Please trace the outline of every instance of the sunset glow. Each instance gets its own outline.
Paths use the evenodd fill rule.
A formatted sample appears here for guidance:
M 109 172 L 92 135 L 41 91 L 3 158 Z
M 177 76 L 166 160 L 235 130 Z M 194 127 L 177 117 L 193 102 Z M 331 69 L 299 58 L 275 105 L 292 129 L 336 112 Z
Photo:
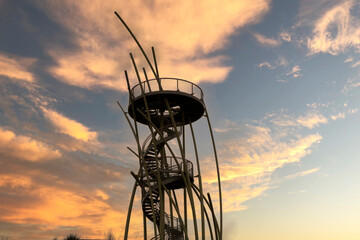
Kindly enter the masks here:
M 345 240 L 360 240 L 360 150 L 360 3 L 356 0 L 272 0 L 180 1 L 66 0 L 60 1 L 46 0 L 22 1 L 0 0 L 0 237 L 7 236 L 11 240 L 41 240 L 62 239 L 72 232 L 84 238 L 102 238 L 109 229 L 122 239 L 127 211 L 134 180 L 129 171 L 138 171 L 138 160 L 126 147 L 137 149 L 131 131 L 116 102 L 128 107 L 128 94 L 124 70 L 128 70 L 132 87 L 137 81 L 129 56 L 131 51 L 139 68 L 145 67 L 150 78 L 154 77 L 133 40 L 114 14 L 116 10 L 131 27 L 147 53 L 151 55 L 151 46 L 155 47 L 160 76 L 186 79 L 199 85 L 203 91 L 207 109 L 211 118 L 219 157 L 223 192 L 224 222 L 223 240 Z M 217 178 L 208 131 L 200 122 L 194 124 L 200 156 L 202 180 L 205 188 L 214 195 L 215 210 L 218 210 Z M 143 239 L 141 197 L 138 189 L 131 220 L 129 239 Z M 194 162 L 193 149 L 189 143 L 187 157 Z M 190 133 L 185 134 L 191 143 Z

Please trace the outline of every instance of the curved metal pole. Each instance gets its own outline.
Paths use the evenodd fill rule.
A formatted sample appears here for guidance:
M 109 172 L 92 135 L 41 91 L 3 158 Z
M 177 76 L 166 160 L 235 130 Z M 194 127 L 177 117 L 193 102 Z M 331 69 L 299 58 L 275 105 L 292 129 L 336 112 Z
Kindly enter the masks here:
M 159 72 L 157 63 L 156 59 L 155 50 L 153 46 L 152 48 L 153 58 L 156 72 L 156 76 L 160 77 L 159 76 Z
M 162 179 L 160 175 L 160 169 L 158 165 L 158 160 L 155 143 L 156 139 L 155 140 L 155 135 L 151 126 L 149 124 L 149 128 L 151 133 L 155 151 L 155 156 L 157 172 L 157 180 L 160 184 L 158 185 L 160 196 L 160 238 L 163 239 L 164 237 L 165 228 L 164 217 L 164 195 L 162 189 Z M 147 100 L 145 95 L 145 91 L 142 85 L 142 84 L 138 70 L 134 59 L 132 54 L 130 52 L 130 57 L 132 61 L 141 90 L 142 95 L 145 107 L 147 113 L 147 117 L 151 120 Z M 143 163 L 145 166 L 145 168 L 147 168 L 147 164 L 145 160 L 144 159 Z M 149 186 L 150 190 L 152 187 L 149 183 Z M 132 102 L 132 106 L 134 107 L 133 104 Z M 152 215 L 155 216 L 155 213 Z M 134 115 L 135 117 L 135 113 L 134 111 Z M 147 169 L 145 169 L 146 173 Z
M 142 53 L 146 60 L 154 75 L 158 83 L 160 91 L 162 88 L 159 76 L 152 65 L 147 55 L 143 49 L 141 45 L 135 36 L 125 22 L 115 10 L 115 14 L 119 19 L 128 31 L 134 40 L 137 44 Z M 155 55 L 154 56 L 155 58 Z
M 146 60 L 154 75 L 155 76 L 158 78 L 158 76 L 149 59 L 146 54 L 141 45 L 135 36 L 125 22 L 116 11 L 114 12 L 115 14 L 119 19 L 128 31 L 134 40 L 137 44 L 142 53 Z
M 209 229 L 210 235 L 212 240 L 214 239 L 213 237 L 213 233 L 211 225 L 210 219 L 207 212 L 205 208 L 204 207 L 204 212 L 206 217 Z M 199 192 L 198 194 L 198 189 L 197 189 L 193 186 L 195 186 L 193 183 L 192 187 L 194 190 L 194 191 L 198 198 L 200 200 L 205 198 L 202 194 L 201 197 Z
M 198 170 L 199 186 L 200 190 L 200 194 L 203 195 L 202 180 L 200 166 L 199 158 L 197 148 L 196 139 L 195 141 L 195 136 L 191 121 L 189 121 L 190 123 L 190 128 L 193 141 L 193 143 L 195 154 L 197 165 Z M 200 199 L 201 209 L 201 223 L 202 235 L 202 239 L 205 240 L 205 232 L 204 213 L 204 207 L 203 198 Z
M 137 144 L 139 150 L 140 147 L 141 149 L 137 132 L 137 127 L 135 130 L 131 123 L 126 113 L 119 102 L 117 102 L 123 113 L 131 129 Z M 124 240 L 127 240 L 128 234 L 128 229 L 129 227 L 128 222 L 126 225 L 124 237 Z M 154 231 L 156 234 L 156 226 L 154 222 Z M 152 206 L 153 214 L 155 211 Z M 142 156 L 140 155 L 139 155 L 140 161 Z M 150 189 L 150 193 L 152 194 L 152 189 Z M 141 169 L 139 169 L 139 173 L 138 174 L 140 173 Z M 147 179 L 149 184 L 149 180 L 147 177 Z M 138 153 L 141 154 L 141 151 Z M 148 176 L 147 172 L 146 171 L 147 176 Z M 134 179 L 137 180 L 137 178 Z M 128 211 L 129 213 L 129 208 Z M 136 121 L 135 122 L 136 124 Z M 152 199 L 151 200 L 152 202 Z
M 186 170 L 185 175 L 186 175 L 185 182 L 186 187 L 189 197 L 192 213 L 194 221 L 193 220 L 194 227 L 195 239 L 198 240 L 198 231 L 196 219 L 197 220 L 195 207 L 194 200 L 191 189 L 191 184 L 189 180 L 188 172 Z M 182 158 L 184 166 L 186 165 L 185 154 L 184 149 L 182 146 L 182 145 L 179 134 L 176 127 L 176 123 L 168 101 L 165 97 L 164 99 L 165 103 L 168 110 L 171 121 L 174 127 L 178 144 Z
M 147 183 L 149 187 L 149 191 L 152 196 L 152 189 L 150 183 L 150 178 L 147 171 L 147 165 L 144 159 L 141 148 L 139 138 L 138 130 L 137 126 L 136 115 L 134 114 L 133 118 L 135 127 L 135 132 L 133 131 L 134 136 L 136 140 L 138 147 L 139 158 L 140 166 L 144 165 L 146 180 L 147 178 Z M 130 99 L 131 104 L 133 113 L 135 113 L 134 105 L 132 95 L 133 97 L 130 87 L 129 79 L 128 76 L 127 71 L 125 71 L 125 75 L 129 93 Z M 154 204 L 152 197 L 150 200 L 153 214 L 153 224 L 155 236 L 157 233 L 155 218 L 155 210 L 153 206 Z M 128 122 L 130 123 L 130 121 L 125 113 L 125 117 L 126 117 Z M 122 111 L 124 112 L 124 111 L 120 104 L 118 103 Z M 136 65 L 134 61 L 133 62 L 137 71 L 136 66 Z M 144 100 L 146 104 L 146 99 L 144 96 Z M 141 169 L 139 169 L 139 174 L 141 171 Z M 143 91 L 141 84 L 140 86 Z M 132 57 L 132 54 L 129 55 Z M 137 72 L 137 76 L 139 76 L 138 74 Z
M 217 177 L 219 193 L 219 197 L 220 213 L 220 239 L 222 239 L 223 220 L 223 214 L 222 199 L 221 180 L 220 176 L 219 163 L 217 153 L 214 136 L 213 133 L 209 117 L 207 109 L 204 102 L 205 110 L 205 112 L 211 137 L 213 148 L 215 159 L 216 165 Z
M 211 198 L 210 193 L 207 193 L 209 201 L 210 206 L 209 204 L 209 206 L 213 215 L 214 222 L 215 228 L 215 232 L 219 235 L 219 239 L 222 239 L 221 234 L 221 232 L 219 232 L 219 227 L 217 223 L 215 213 L 212 202 Z
M 133 204 L 135 195 L 136 193 L 137 183 L 135 182 L 132 192 L 129 205 L 128 210 L 126 222 L 125 228 L 124 239 L 127 240 L 128 232 L 130 224 L 130 221 L 132 209 Z

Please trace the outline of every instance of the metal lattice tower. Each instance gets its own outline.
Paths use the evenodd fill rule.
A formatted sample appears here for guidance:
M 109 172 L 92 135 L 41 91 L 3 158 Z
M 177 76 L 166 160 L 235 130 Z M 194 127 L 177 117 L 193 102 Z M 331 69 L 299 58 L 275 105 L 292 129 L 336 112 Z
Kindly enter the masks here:
M 129 105 L 127 111 L 118 103 L 128 122 L 137 144 L 137 152 L 130 149 L 139 160 L 139 169 L 137 174 L 131 172 L 135 182 L 130 200 L 124 235 L 124 240 L 128 239 L 132 208 L 137 187 L 141 188 L 141 200 L 143 216 L 144 239 L 148 239 L 148 231 L 155 235 L 152 239 L 171 240 L 194 239 L 222 239 L 222 200 L 219 167 L 213 133 L 203 97 L 203 93 L 200 87 L 193 83 L 185 80 L 174 78 L 160 78 L 156 61 L 154 48 L 152 48 L 154 66 L 150 61 L 142 47 L 130 29 L 119 15 L 115 11 L 116 15 L 127 29 L 137 44 L 144 56 L 154 76 L 153 80 L 148 78 L 144 67 L 143 71 L 145 81 L 141 80 L 139 72 L 132 54 L 130 55 L 137 78 L 138 84 L 131 88 L 128 75 L 125 71 L 129 94 Z M 212 200 L 208 192 L 205 196 L 202 184 L 200 162 L 192 123 L 198 120 L 204 116 L 207 120 L 214 152 L 214 157 L 217 173 L 219 196 L 219 212 L 220 222 L 218 222 Z M 195 159 L 190 160 L 186 159 L 185 144 L 185 128 L 190 129 Z M 139 135 L 138 123 L 148 126 L 150 135 L 141 143 Z M 191 227 L 193 231 L 189 232 L 190 218 L 193 223 Z M 168 142 L 172 140 L 176 142 L 176 147 Z M 194 174 L 194 164 L 196 164 L 197 174 Z M 150 220 L 152 227 L 148 229 L 147 225 Z M 180 192 L 183 199 L 178 198 Z

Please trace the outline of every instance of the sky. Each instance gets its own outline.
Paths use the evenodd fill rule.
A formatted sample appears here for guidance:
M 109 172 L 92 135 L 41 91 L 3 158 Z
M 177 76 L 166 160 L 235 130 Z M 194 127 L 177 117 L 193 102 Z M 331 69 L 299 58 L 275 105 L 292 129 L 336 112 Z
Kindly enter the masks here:
M 360 150 L 360 2 L 355 0 L 306 0 L 164 1 L 159 0 L 147 1 L 134 0 L 84 1 L 67 0 L 61 1 L 22 1 L 0 0 L 0 236 L 8 236 L 12 239 L 37 240 L 61 238 L 70 233 L 76 233 L 84 237 L 100 237 L 110 229 L 118 236 L 122 236 L 129 199 L 134 180 L 129 172 L 138 170 L 137 158 L 125 147 L 136 147 L 128 125 L 116 101 L 127 107 L 128 96 L 124 70 L 129 70 L 131 85 L 137 81 L 128 54 L 132 52 L 139 66 L 147 67 L 140 52 L 128 33 L 115 16 L 115 10 L 123 17 L 148 53 L 155 47 L 161 77 L 173 77 L 185 79 L 197 84 L 202 88 L 215 135 L 219 155 L 224 201 L 224 240 L 298 240 L 302 239 L 351 240 L 360 239 Z M 211 147 L 205 119 L 203 118 L 194 124 L 200 154 L 204 187 L 213 192 L 215 178 Z M 140 192 L 136 196 L 130 235 L 131 239 L 142 239 Z

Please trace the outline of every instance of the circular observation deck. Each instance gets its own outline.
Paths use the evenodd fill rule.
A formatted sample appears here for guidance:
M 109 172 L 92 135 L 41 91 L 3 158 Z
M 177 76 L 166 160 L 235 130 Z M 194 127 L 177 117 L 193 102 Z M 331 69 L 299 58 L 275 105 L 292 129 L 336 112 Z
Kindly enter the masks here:
M 160 126 L 160 123 L 165 124 L 171 124 L 170 113 L 165 101 L 169 102 L 170 110 L 174 118 L 175 122 L 179 123 L 188 124 L 197 120 L 203 116 L 205 109 L 203 101 L 203 93 L 200 87 L 193 83 L 186 80 L 174 78 L 160 78 L 161 89 L 157 80 L 153 79 L 141 83 L 134 86 L 131 90 L 132 100 L 130 95 L 128 111 L 132 118 L 136 117 L 136 121 L 144 124 L 148 124 L 147 119 L 135 109 L 139 109 L 146 117 L 148 112 L 152 121 L 156 126 Z M 144 98 L 145 96 L 148 107 L 148 111 L 146 108 Z

